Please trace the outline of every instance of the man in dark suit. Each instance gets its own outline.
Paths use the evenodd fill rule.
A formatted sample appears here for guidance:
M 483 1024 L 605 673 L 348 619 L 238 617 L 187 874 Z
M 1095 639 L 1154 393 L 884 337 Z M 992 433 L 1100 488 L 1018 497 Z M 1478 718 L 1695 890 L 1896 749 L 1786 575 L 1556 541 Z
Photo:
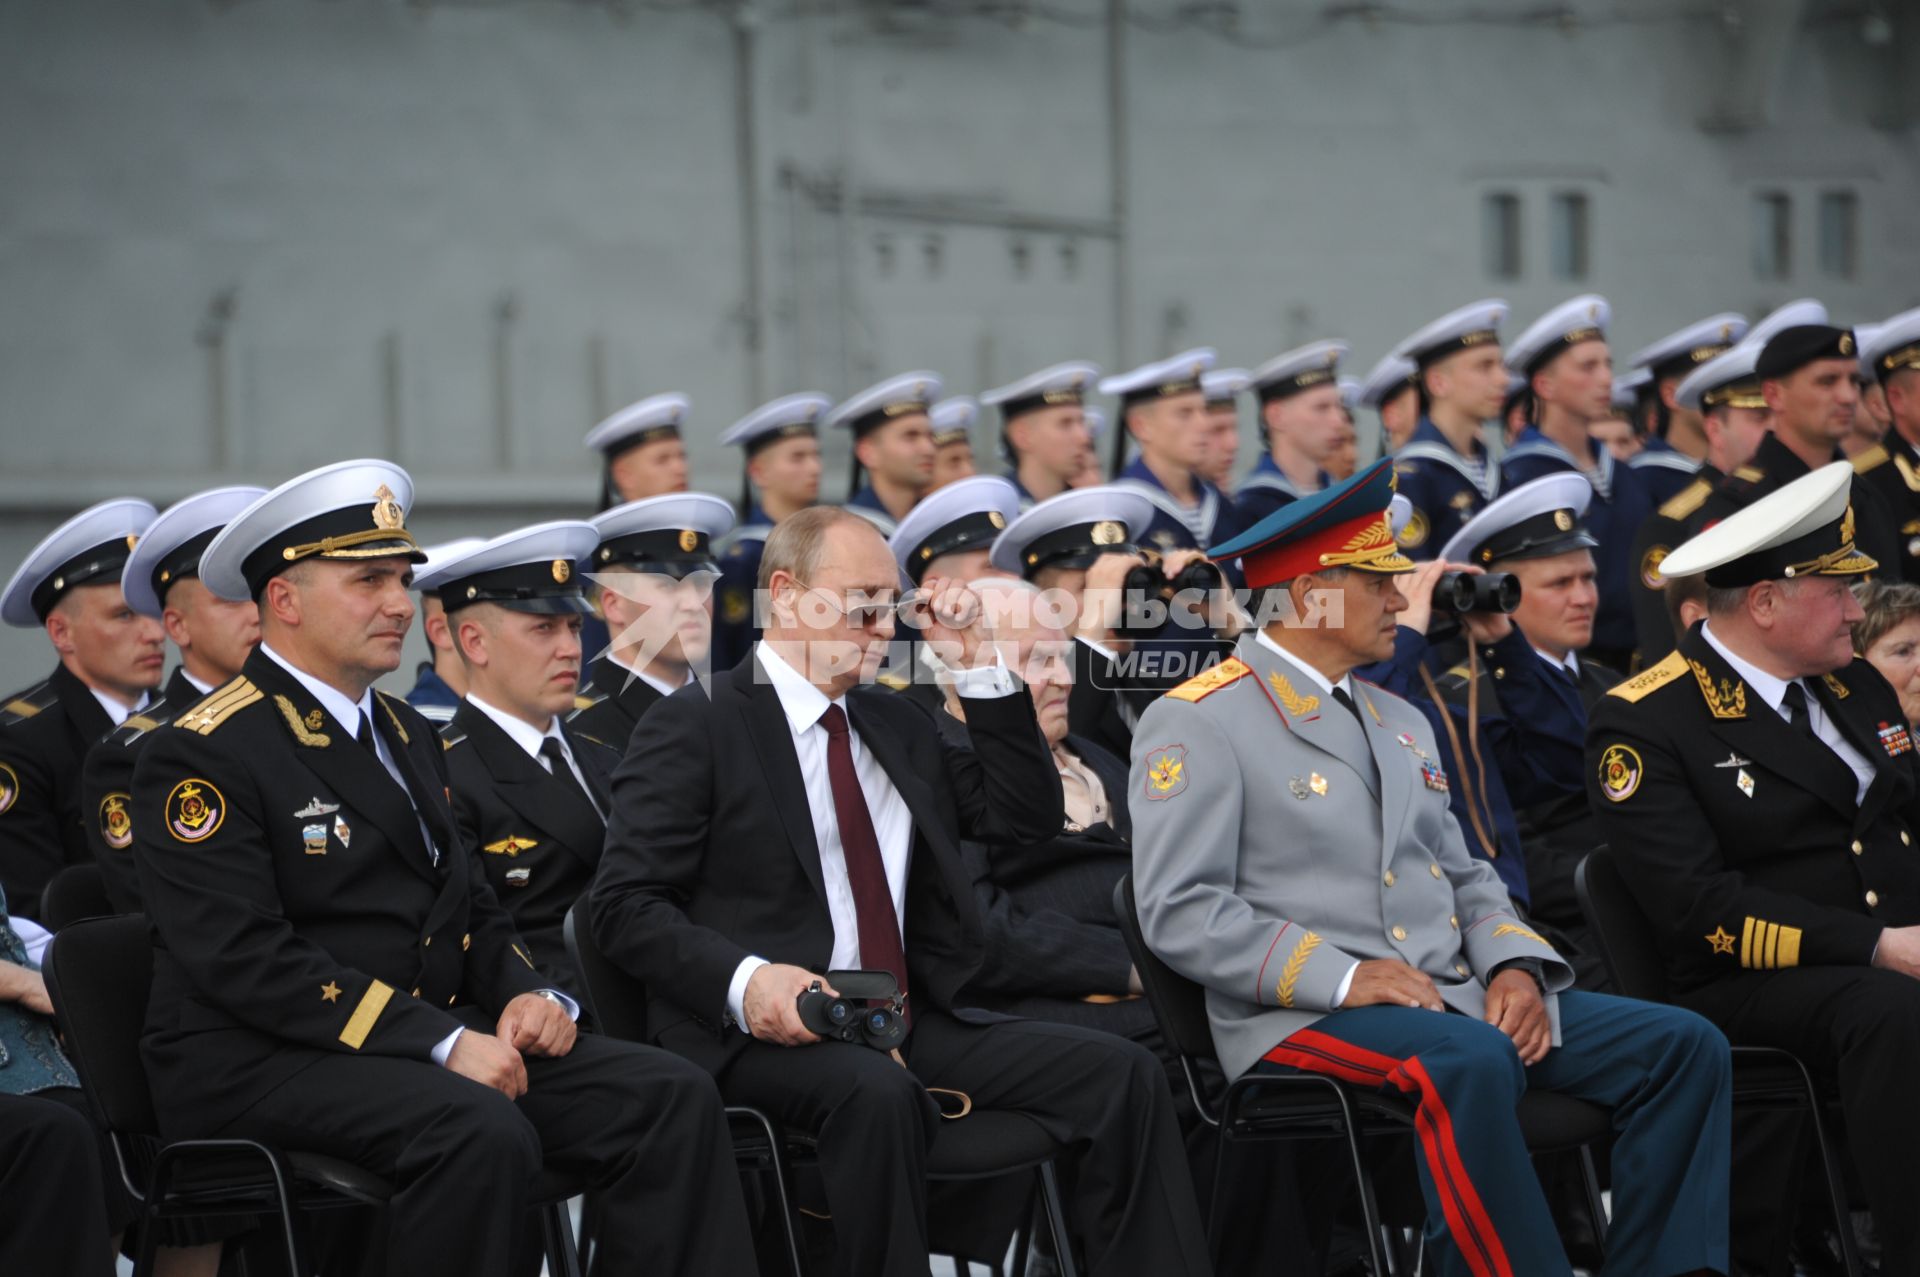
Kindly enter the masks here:
M 1057 834 L 1064 820 L 1061 793 L 1026 693 L 1003 667 L 975 668 L 985 635 L 972 595 L 939 579 L 926 582 L 930 618 L 922 636 L 960 676 L 973 750 L 948 748 L 920 708 L 870 685 L 894 630 L 899 570 L 881 537 L 859 516 L 820 507 L 793 515 L 768 538 L 760 581 L 772 611 L 764 638 L 746 662 L 658 704 L 636 730 L 615 780 L 615 814 L 590 901 L 596 938 L 612 958 L 651 985 L 650 1029 L 657 1041 L 711 1069 L 728 1098 L 768 1109 L 780 1121 L 815 1134 L 837 1241 L 837 1271 L 869 1277 L 926 1272 L 925 1156 L 940 1115 L 926 1088 L 961 1090 L 980 1108 L 1021 1111 L 1080 1154 L 1073 1207 L 1093 1274 L 1207 1272 L 1205 1250 L 1166 1087 L 1153 1056 L 1130 1042 L 1081 1029 L 954 1009 L 985 954 L 961 838 L 1028 844 Z M 799 1020 L 795 1000 L 831 970 L 887 970 L 905 993 L 911 1032 L 895 1054 L 817 1037 Z
M 164 634 L 157 622 L 128 608 L 119 586 L 125 562 L 156 513 L 146 501 L 122 498 L 92 506 L 55 529 L 26 557 L 0 596 L 0 620 L 13 627 L 43 629 L 60 658 L 50 678 L 0 701 L 0 883 L 14 916 L 39 919 L 41 891 L 61 868 L 89 859 L 85 825 L 93 814 L 82 810 L 80 781 L 84 755 L 94 742 L 146 705 L 164 675 Z
M 529 947 L 539 970 L 566 987 L 577 987 L 577 974 L 564 944 L 564 916 L 588 886 L 601 854 L 616 750 L 569 731 L 560 718 L 573 704 L 580 671 L 582 617 L 590 612 L 574 564 L 588 559 L 598 539 L 591 523 L 546 523 L 504 535 L 440 564 L 433 580 L 445 603 L 451 635 L 465 670 L 467 692 L 442 736 L 452 785 L 450 798 L 463 843 L 479 852 L 477 864 Z
M 1852 1161 L 1877 1220 L 1888 1273 L 1920 1271 L 1920 1218 L 1913 1210 L 1912 1155 L 1920 1143 L 1920 1111 L 1912 1102 L 1911 1063 L 1920 1056 L 1920 866 L 1911 847 L 1920 824 L 1920 767 L 1896 695 L 1869 663 L 1853 656 L 1850 629 L 1862 613 L 1847 584 L 1877 565 L 1855 545 L 1857 484 L 1846 462 L 1835 462 L 1789 483 L 1674 549 L 1662 571 L 1674 580 L 1705 574 L 1708 614 L 1661 663 L 1616 687 L 1594 707 L 1587 736 L 1588 792 L 1599 830 L 1656 930 L 1676 1000 L 1719 1024 L 1733 1043 L 1785 1048 L 1837 1083 Z M 1781 1271 L 1794 1191 L 1754 1180 L 1736 1185 L 1732 1235 L 1753 1271 Z M 1735 1167 L 1797 1177 L 1806 1149 L 1737 1126 Z
M 406 578 L 418 551 L 403 524 L 412 484 L 405 472 L 384 462 L 346 462 L 289 481 L 233 519 L 202 555 L 201 579 L 217 596 L 258 600 L 263 638 L 241 674 L 154 734 L 137 762 L 132 799 L 135 858 L 159 943 L 143 1053 L 164 1131 L 173 1137 L 247 1136 L 342 1157 L 392 1179 L 396 1191 L 386 1210 L 386 1272 L 504 1274 L 519 1243 L 536 1174 L 547 1168 L 579 1179 L 606 1204 L 599 1240 L 611 1271 L 631 1271 L 643 1254 L 657 1271 L 693 1274 L 751 1272 L 753 1260 L 719 1100 L 708 1078 L 662 1051 L 575 1033 L 576 1003 L 540 973 L 464 847 L 447 801 L 448 772 L 429 722 L 398 699 L 373 692 L 373 679 L 396 668 L 414 610 Z
M 199 557 L 222 526 L 267 490 L 254 487 L 228 487 L 196 494 L 180 501 L 156 518 L 140 539 L 123 570 L 122 592 L 129 609 L 159 621 L 179 652 L 180 662 L 168 679 L 162 699 L 149 703 L 99 740 L 86 752 L 80 787 L 81 809 L 90 851 L 100 867 L 108 897 L 120 913 L 140 912 L 139 883 L 131 852 L 130 792 L 136 758 L 153 731 L 238 674 L 259 637 L 257 606 L 250 600 L 219 600 L 198 578 Z
M 590 680 L 580 691 L 569 723 L 576 733 L 621 750 L 640 717 L 667 694 L 695 680 L 708 669 L 712 630 L 712 592 L 720 571 L 711 543 L 733 526 L 733 511 L 725 501 L 707 494 L 683 493 L 643 499 L 610 509 L 591 521 L 599 539 L 591 554 L 590 577 L 611 638 L 605 651 L 591 653 Z

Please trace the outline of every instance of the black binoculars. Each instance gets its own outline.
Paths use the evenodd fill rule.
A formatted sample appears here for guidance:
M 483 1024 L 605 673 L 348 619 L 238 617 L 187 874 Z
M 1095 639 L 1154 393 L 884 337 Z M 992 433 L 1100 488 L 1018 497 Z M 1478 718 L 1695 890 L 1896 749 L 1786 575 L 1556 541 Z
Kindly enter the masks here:
M 796 997 L 797 1016 L 805 1027 L 822 1038 L 857 1044 L 861 1043 L 886 1052 L 900 1046 L 908 1034 L 903 1012 L 904 998 L 892 973 L 884 971 L 829 971 L 824 977 L 838 992 L 838 996 L 826 992 L 819 980 Z
M 1218 566 L 1201 558 L 1191 562 L 1170 578 L 1161 573 L 1158 557 L 1148 554 L 1148 563 L 1129 569 L 1123 580 L 1122 591 L 1123 607 L 1119 629 L 1124 633 L 1150 632 L 1159 628 L 1173 599 L 1180 594 L 1191 591 L 1203 595 L 1224 588 L 1224 578 Z M 1151 600 L 1161 604 L 1157 609 L 1148 605 Z
M 1521 602 L 1521 587 L 1516 577 L 1507 573 L 1472 574 L 1463 572 L 1448 572 L 1440 576 L 1434 588 L 1432 604 L 1435 611 L 1462 614 L 1473 612 L 1511 614 Z

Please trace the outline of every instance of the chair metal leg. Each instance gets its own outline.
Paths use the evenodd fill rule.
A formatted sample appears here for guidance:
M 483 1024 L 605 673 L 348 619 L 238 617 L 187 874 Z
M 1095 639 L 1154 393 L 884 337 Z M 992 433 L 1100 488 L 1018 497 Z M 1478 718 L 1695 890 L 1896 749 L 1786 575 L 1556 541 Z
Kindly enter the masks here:
M 545 1252 L 549 1277 L 583 1277 L 580 1260 L 573 1236 L 567 1199 L 562 1198 L 547 1204 L 541 1210 Z
M 786 1157 L 786 1147 L 781 1134 L 766 1114 L 752 1108 L 728 1107 L 726 1116 L 751 1121 L 760 1128 L 768 1144 L 768 1165 L 765 1173 L 770 1174 L 778 1207 L 792 1277 L 807 1277 L 803 1256 L 800 1226 L 790 1187 L 790 1170 Z
M 1579 1150 L 1581 1178 L 1592 1221 L 1595 1247 L 1604 1261 L 1607 1249 L 1608 1221 L 1598 1175 L 1590 1145 L 1582 1145 Z
M 1342 1110 L 1342 1125 L 1363 1211 L 1363 1227 L 1373 1272 L 1384 1277 L 1401 1271 L 1392 1249 L 1383 1245 L 1382 1222 L 1370 1173 L 1362 1147 L 1362 1140 L 1358 1120 L 1349 1098 L 1343 1089 L 1335 1088 L 1334 1093 Z
M 1854 1238 L 1851 1216 L 1851 1206 L 1847 1196 L 1844 1172 L 1840 1165 L 1823 1114 L 1819 1094 L 1808 1079 L 1809 1108 L 1827 1187 L 1844 1271 L 1851 1277 L 1862 1277 L 1864 1270 Z
M 1041 1194 L 1050 1233 L 1054 1243 L 1057 1264 L 1061 1277 L 1078 1277 L 1078 1269 L 1073 1254 L 1065 1217 L 1063 1201 L 1056 1170 L 1053 1162 L 1045 1162 L 1038 1168 Z

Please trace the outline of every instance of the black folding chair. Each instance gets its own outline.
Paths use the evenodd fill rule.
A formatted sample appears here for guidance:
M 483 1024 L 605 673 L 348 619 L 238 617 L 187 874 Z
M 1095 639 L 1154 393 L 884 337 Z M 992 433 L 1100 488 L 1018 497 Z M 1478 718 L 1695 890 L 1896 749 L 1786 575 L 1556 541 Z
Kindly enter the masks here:
M 927 1175 L 930 1180 L 988 1179 L 1031 1170 L 1037 1175 L 1040 1201 L 1063 1277 L 1076 1277 L 1055 1161 L 1065 1150 L 1037 1124 L 1021 1114 L 974 1109 L 964 1118 L 942 1122 L 929 1153 Z M 759 1108 L 727 1106 L 737 1158 L 743 1167 L 768 1174 L 781 1215 L 785 1244 L 794 1277 L 806 1277 L 798 1214 L 790 1188 L 795 1158 L 811 1158 L 816 1150 L 810 1136 L 784 1130 Z M 646 1042 L 645 1019 L 646 994 L 644 984 L 609 960 L 593 940 L 577 903 L 564 918 L 564 939 L 585 987 L 582 991 L 600 1030 L 613 1037 Z M 1026 1239 L 1023 1232 L 1016 1244 L 1023 1265 Z
M 1632 893 L 1615 856 L 1603 845 L 1584 858 L 1575 870 L 1575 888 L 1582 912 L 1617 987 L 1624 995 L 1653 1002 L 1672 1002 L 1656 931 Z M 1845 1176 L 1836 1146 L 1824 1114 L 1827 1101 L 1803 1061 L 1783 1048 L 1733 1045 L 1733 1103 L 1737 1108 L 1803 1111 L 1810 1117 L 1817 1144 L 1845 1272 L 1854 1277 L 1864 1272 L 1854 1241 Z
M 391 1182 L 341 1159 L 240 1138 L 165 1141 L 161 1138 L 139 1050 L 154 966 L 148 919 L 143 915 L 125 915 L 72 922 L 56 933 L 46 952 L 43 972 L 66 1048 L 95 1112 L 108 1131 L 122 1183 L 141 1206 L 141 1233 L 135 1261 L 136 1277 L 151 1273 L 155 1242 L 152 1224 L 163 1219 L 214 1216 L 278 1217 L 289 1275 L 308 1277 L 313 1271 L 302 1217 L 308 1212 L 384 1205 L 394 1192 Z M 541 1203 L 547 1265 L 553 1277 L 581 1277 L 566 1203 L 580 1188 L 545 1173 L 533 1185 L 534 1200 Z
M 1221 1131 L 1215 1179 L 1224 1171 L 1229 1143 L 1336 1138 L 1344 1140 L 1360 1200 L 1373 1273 L 1412 1273 L 1416 1263 L 1404 1246 L 1389 1242 L 1373 1188 L 1365 1145 L 1376 1137 L 1403 1134 L 1414 1126 L 1414 1106 L 1404 1099 L 1315 1074 L 1246 1074 L 1213 1095 L 1200 1066 L 1216 1059 L 1202 987 L 1167 966 L 1144 942 L 1130 874 L 1114 886 L 1115 912 L 1147 998 L 1163 1036 L 1179 1058 L 1194 1107 L 1204 1121 Z M 1516 1110 L 1526 1147 L 1534 1154 L 1577 1150 L 1597 1244 L 1603 1244 L 1607 1218 L 1590 1147 L 1611 1135 L 1610 1114 L 1595 1105 L 1556 1093 L 1527 1091 Z M 1219 1222 L 1215 1208 L 1207 1221 L 1209 1244 L 1216 1248 Z
M 117 912 L 105 888 L 102 870 L 97 864 L 84 863 L 65 867 L 53 876 L 41 894 L 39 921 L 50 931 L 57 931 L 74 922 L 87 918 L 111 916 Z

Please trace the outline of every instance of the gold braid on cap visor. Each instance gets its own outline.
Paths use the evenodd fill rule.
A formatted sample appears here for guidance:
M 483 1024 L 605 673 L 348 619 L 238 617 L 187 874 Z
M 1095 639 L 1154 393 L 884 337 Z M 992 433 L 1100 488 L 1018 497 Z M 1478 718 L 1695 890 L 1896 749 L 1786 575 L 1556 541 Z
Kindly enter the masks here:
M 1853 509 L 1849 504 L 1839 529 L 1840 547 L 1805 563 L 1786 566 L 1782 574 L 1789 579 L 1809 575 L 1847 576 L 1861 574 L 1879 567 L 1878 561 L 1858 550 L 1855 544 L 1855 521 Z
M 1414 564 L 1402 554 L 1392 533 L 1388 514 L 1384 510 L 1377 520 L 1368 524 L 1336 551 L 1320 554 L 1319 559 L 1321 567 L 1351 567 L 1380 572 L 1411 571 Z
M 291 562 L 314 556 L 345 559 L 387 557 L 399 553 L 418 552 L 418 544 L 412 534 L 403 528 L 373 528 L 324 538 L 316 542 L 285 547 L 280 553 L 284 561 Z M 369 546 L 374 542 L 380 542 L 378 546 Z

